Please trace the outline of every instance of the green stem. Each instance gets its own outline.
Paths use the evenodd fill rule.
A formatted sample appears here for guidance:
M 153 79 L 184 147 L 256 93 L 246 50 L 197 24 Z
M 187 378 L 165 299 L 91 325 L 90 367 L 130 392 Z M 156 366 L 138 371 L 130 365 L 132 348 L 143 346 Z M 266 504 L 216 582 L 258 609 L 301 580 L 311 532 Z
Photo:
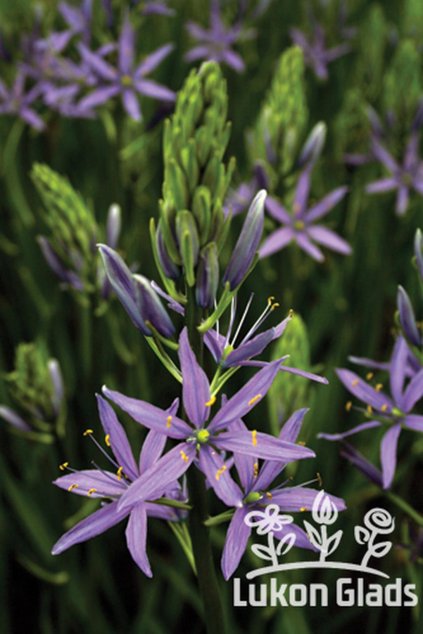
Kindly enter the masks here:
M 420 514 L 404 500 L 400 497 L 393 493 L 389 492 L 385 492 L 386 497 L 394 504 L 403 511 L 420 526 L 423 526 L 423 516 Z
M 202 599 L 207 634 L 224 634 L 226 630 L 224 615 L 214 563 L 209 531 L 204 523 L 209 516 L 207 498 L 207 492 L 203 474 L 194 466 L 188 471 L 188 484 L 190 495 L 190 501 L 193 507 L 189 520 L 190 532 L 200 594 Z M 187 323 L 190 341 L 199 363 L 202 364 L 203 343 L 201 334 L 196 330 L 201 318 L 197 308 L 193 289 L 189 289 L 187 311 Z

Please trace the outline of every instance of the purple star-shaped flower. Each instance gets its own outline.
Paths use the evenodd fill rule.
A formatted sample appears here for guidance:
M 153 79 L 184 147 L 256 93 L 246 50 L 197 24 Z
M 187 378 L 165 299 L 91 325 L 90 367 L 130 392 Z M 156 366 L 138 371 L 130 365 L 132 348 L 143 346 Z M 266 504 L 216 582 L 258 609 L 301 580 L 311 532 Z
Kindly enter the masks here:
M 118 43 L 118 61 L 116 69 L 105 61 L 102 56 L 89 50 L 84 44 L 80 44 L 79 48 L 82 58 L 103 83 L 82 99 L 79 105 L 83 108 L 93 108 L 106 102 L 117 95 L 121 96 L 123 105 L 127 114 L 135 120 L 141 120 L 141 112 L 137 94 L 143 95 L 163 101 L 175 101 L 175 92 L 151 80 L 146 79 L 146 75 L 155 69 L 160 63 L 173 49 L 173 45 L 169 44 L 164 45 L 148 56 L 137 66 L 135 66 L 135 33 L 128 16 L 126 15 Z
M 28 90 L 26 90 L 26 85 L 28 74 L 25 69 L 19 68 L 13 84 L 9 90 L 0 79 L 0 114 L 9 114 L 16 115 L 35 129 L 41 131 L 45 129 L 45 123 L 32 107 L 32 105 L 42 92 L 41 84 L 37 84 Z
M 240 19 L 230 27 L 226 26 L 222 19 L 219 6 L 219 0 L 212 0 L 210 12 L 210 27 L 208 30 L 193 22 L 188 22 L 186 27 L 190 35 L 200 43 L 186 53 L 185 59 L 190 62 L 200 59 L 212 60 L 221 63 L 225 63 L 237 72 L 243 72 L 245 68 L 244 62 L 239 54 L 232 50 L 233 45 L 237 42 L 255 37 L 255 31 L 250 29 L 246 31 Z
M 320 433 L 318 437 L 330 440 L 341 440 L 362 431 L 382 426 L 386 429 L 381 443 L 380 454 L 382 473 L 383 489 L 391 488 L 395 472 L 397 459 L 397 446 L 400 433 L 403 428 L 423 432 L 423 416 L 411 413 L 415 405 L 423 397 L 423 369 L 419 370 L 405 386 L 407 376 L 409 360 L 409 350 L 404 338 L 400 335 L 395 344 L 390 364 L 390 396 L 383 392 L 383 387 L 380 383 L 374 388 L 348 369 L 337 369 L 338 377 L 349 391 L 366 405 L 366 414 L 371 419 L 345 432 L 333 434 Z
M 294 196 L 293 213 L 289 212 L 277 199 L 269 196 L 266 201 L 266 209 L 273 218 L 282 224 L 282 228 L 277 229 L 266 238 L 259 251 L 260 257 L 264 258 L 284 248 L 293 240 L 300 248 L 317 261 L 324 261 L 324 255 L 315 242 L 343 255 L 351 254 L 351 248 L 346 241 L 331 230 L 319 224 L 315 224 L 317 220 L 328 214 L 335 205 L 342 200 L 348 191 L 348 187 L 339 187 L 328 194 L 319 202 L 308 209 L 308 201 L 311 182 L 311 175 L 312 165 L 308 165 L 300 175 Z
M 235 453 L 234 460 L 240 483 L 240 487 L 231 477 L 231 484 L 224 489 L 217 486 L 209 473 L 209 481 L 217 494 L 227 506 L 233 507 L 235 511 L 230 523 L 227 533 L 221 563 L 223 575 L 226 580 L 234 573 L 246 548 L 251 531 L 251 526 L 245 522 L 246 515 L 252 511 L 262 509 L 271 504 L 277 504 L 282 512 L 303 512 L 311 509 L 317 493 L 314 489 L 303 486 L 287 487 L 283 485 L 271 485 L 290 461 L 274 461 L 264 460 L 260 468 L 258 461 L 254 456 Z M 283 426 L 279 435 L 279 439 L 285 442 L 296 443 L 303 419 L 308 410 L 303 409 L 295 412 Z M 272 532 L 275 537 L 281 539 L 288 531 L 296 536 L 295 545 L 307 549 L 314 549 L 305 531 L 292 523 Z M 345 509 L 345 504 L 342 499 L 329 496 L 339 511 Z M 239 419 L 233 426 L 241 432 L 245 431 L 245 424 Z
M 406 147 L 402 164 L 396 161 L 383 144 L 374 136 L 372 140 L 372 155 L 390 172 L 390 176 L 366 185 L 366 193 L 382 193 L 393 190 L 397 190 L 396 209 L 397 215 L 404 215 L 408 208 L 410 191 L 413 190 L 423 196 L 423 162 L 418 154 L 419 146 L 419 132 L 415 129 L 411 134 Z
M 313 33 L 310 39 L 300 30 L 295 28 L 290 30 L 290 34 L 293 41 L 296 44 L 303 50 L 305 61 L 312 69 L 317 77 L 322 80 L 327 80 L 329 75 L 328 68 L 328 64 L 351 51 L 351 46 L 347 43 L 343 43 L 331 48 L 326 48 L 325 37 L 325 33 L 323 28 L 319 23 L 314 23 Z
M 132 484 L 121 500 L 121 508 L 131 507 L 140 500 L 153 499 L 170 483 L 177 479 L 186 472 L 194 460 L 213 486 L 223 491 L 230 485 L 227 465 L 219 452 L 235 452 L 273 460 L 290 461 L 314 456 L 314 452 L 304 447 L 272 437 L 262 432 L 232 429 L 232 423 L 250 412 L 266 394 L 279 370 L 280 360 L 274 362 L 262 369 L 231 398 L 225 401 L 209 423 L 210 411 L 216 399 L 212 396 L 208 379 L 204 371 L 199 365 L 190 346 L 186 327 L 181 333 L 179 345 L 179 355 L 182 377 L 183 404 L 188 422 L 144 401 L 134 399 L 104 387 L 104 394 L 139 423 L 180 442 L 166 454 L 138 480 Z
M 98 468 L 80 471 L 74 471 L 55 480 L 54 484 L 75 494 L 107 500 L 99 509 L 67 531 L 52 548 L 52 555 L 58 555 L 72 546 L 97 536 L 128 517 L 126 532 L 127 546 L 135 562 L 146 575 L 151 577 L 152 573 L 146 550 L 147 524 L 148 516 L 174 521 L 179 519 L 177 512 L 170 507 L 149 502 L 139 502 L 130 509 L 119 509 L 119 501 L 133 482 L 137 481 L 142 473 L 146 472 L 155 464 L 162 454 L 166 440 L 166 436 L 153 431 L 148 434 L 141 451 L 138 464 L 135 460 L 125 432 L 111 406 L 102 397 L 97 396 L 100 419 L 106 436 L 106 444 L 113 449 L 114 459 L 104 450 L 94 438 L 90 429 L 85 432 L 106 456 L 114 468 L 114 472 Z M 177 498 L 180 494 L 180 486 L 175 482 L 169 482 L 166 492 L 169 497 Z M 168 415 L 172 415 L 178 406 L 177 400 L 168 411 Z M 69 469 L 67 463 L 60 466 L 64 470 Z M 165 490 L 156 498 L 161 497 Z

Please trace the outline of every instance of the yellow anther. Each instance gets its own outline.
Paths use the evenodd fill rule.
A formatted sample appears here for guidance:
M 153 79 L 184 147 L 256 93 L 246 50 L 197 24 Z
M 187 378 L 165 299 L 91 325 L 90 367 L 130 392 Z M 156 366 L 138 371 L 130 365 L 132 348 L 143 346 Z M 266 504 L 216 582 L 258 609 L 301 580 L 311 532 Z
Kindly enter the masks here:
M 92 434 L 94 433 L 92 429 L 87 429 L 83 432 L 83 436 L 87 436 Z
M 318 485 L 321 487 L 323 485 L 323 481 L 320 473 L 318 472 L 317 471 L 316 476 L 318 483 Z
M 89 496 L 98 491 L 97 490 L 96 488 L 95 488 L 90 488 L 87 493 Z
M 123 472 L 123 468 L 124 467 L 120 466 L 117 471 L 117 474 L 118 480 L 121 480 L 123 475 L 124 475 Z
M 268 499 L 272 499 L 273 496 L 271 492 L 266 492 L 266 494 L 265 494 Z
M 351 384 L 352 384 L 353 387 L 357 386 L 359 383 L 359 379 L 354 379 Z
M 215 478 L 218 482 L 220 478 L 227 469 L 227 467 L 228 466 L 224 465 L 222 467 L 218 469 L 215 475 Z
M 366 411 L 369 415 L 373 414 L 373 409 L 371 405 L 367 405 Z
M 301 507 L 300 510 L 300 512 L 306 512 L 307 510 L 307 508 L 305 507 Z
M 248 406 L 252 406 L 254 404 L 259 400 L 262 398 L 262 394 L 260 393 L 256 395 L 248 401 Z
M 348 413 L 351 410 L 352 406 L 352 401 L 348 401 L 345 405 L 345 409 Z
M 166 427 L 169 428 L 171 427 L 171 425 L 173 418 L 171 415 L 169 415 L 166 420 Z
M 205 401 L 205 406 L 208 407 L 210 407 L 214 405 L 217 399 L 215 395 L 214 394 L 206 403 Z
M 257 432 L 256 430 L 252 430 L 251 434 L 252 436 L 252 444 L 253 446 L 257 446 Z
M 271 309 L 273 312 L 276 308 L 280 307 L 280 304 L 277 302 L 276 302 L 271 305 Z
M 189 459 L 186 453 L 182 450 L 180 451 L 180 455 L 182 459 L 184 462 L 188 462 L 189 460 Z
M 381 409 L 382 412 L 386 412 L 388 409 L 388 404 L 383 404 L 380 409 Z
M 59 465 L 59 469 L 62 471 L 67 470 L 65 469 L 69 466 L 69 462 L 63 462 L 63 463 Z
M 383 384 L 379 383 L 377 385 L 376 383 L 375 389 L 377 392 L 381 392 L 379 391 L 383 390 Z
M 107 447 L 110 447 L 111 446 L 110 439 L 110 434 L 106 434 L 105 437 L 105 443 Z
M 366 380 L 370 381 L 374 376 L 374 373 L 372 372 L 368 372 L 366 375 Z
M 75 483 L 73 484 L 72 484 L 68 487 L 68 491 L 71 492 L 75 489 L 78 488 L 79 485 Z
M 275 299 L 275 296 L 269 296 L 267 300 L 267 302 L 270 307 L 272 306 Z
M 258 475 L 259 470 L 259 466 L 258 462 L 255 462 L 253 465 L 253 475 L 255 479 Z
M 297 444 L 301 446 L 305 446 L 306 445 L 305 441 L 298 441 L 298 442 Z
M 288 317 L 291 318 L 293 317 L 295 313 L 293 309 L 291 309 L 293 308 L 289 309 L 288 313 Z

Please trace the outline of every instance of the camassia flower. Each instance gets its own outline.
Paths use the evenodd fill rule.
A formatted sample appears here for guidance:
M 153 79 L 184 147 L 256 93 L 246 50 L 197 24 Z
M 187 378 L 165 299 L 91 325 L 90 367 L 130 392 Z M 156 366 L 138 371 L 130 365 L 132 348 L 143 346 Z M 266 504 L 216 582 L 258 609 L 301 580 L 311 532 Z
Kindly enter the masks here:
M 366 186 L 366 191 L 371 194 L 378 193 L 382 193 L 395 190 L 397 191 L 396 205 L 396 211 L 397 215 L 404 215 L 408 208 L 410 192 L 412 189 L 423 197 L 423 162 L 418 154 L 419 146 L 419 134 L 418 130 L 413 130 L 406 147 L 402 163 L 399 163 L 375 136 L 372 141 L 372 155 L 389 171 L 389 176 L 371 183 Z
M 140 500 L 154 499 L 158 492 L 185 473 L 194 460 L 213 487 L 225 492 L 231 484 L 227 465 L 219 452 L 233 452 L 272 460 L 289 461 L 315 456 L 310 449 L 255 431 L 241 430 L 232 427 L 234 422 L 249 413 L 266 394 L 279 370 L 280 360 L 273 362 L 261 370 L 251 379 L 231 398 L 224 402 L 208 424 L 211 409 L 216 399 L 211 393 L 209 381 L 204 371 L 199 365 L 189 343 L 186 327 L 179 337 L 179 359 L 183 379 L 182 390 L 183 404 L 189 423 L 182 419 L 144 401 L 131 398 L 104 387 L 103 394 L 141 424 L 180 442 L 164 456 L 125 492 L 120 503 L 121 509 L 130 507 Z
M 121 96 L 124 109 L 130 117 L 136 120 L 141 120 L 141 112 L 137 94 L 139 94 L 163 101 L 175 101 L 175 92 L 151 80 L 146 79 L 146 75 L 155 69 L 168 55 L 174 47 L 170 44 L 164 45 L 148 56 L 137 66 L 135 66 L 135 33 L 128 16 L 126 15 L 118 43 L 118 57 L 117 68 L 110 65 L 102 56 L 91 51 L 83 44 L 79 44 L 79 50 L 83 60 L 95 73 L 103 83 L 80 101 L 79 106 L 84 109 L 89 109 L 101 105 L 117 95 Z
M 221 562 L 222 571 L 226 581 L 234 573 L 247 546 L 248 539 L 251 533 L 251 522 L 246 522 L 246 516 L 256 509 L 259 513 L 269 505 L 278 505 L 281 512 L 301 512 L 310 511 L 317 494 L 316 490 L 303 485 L 287 487 L 285 482 L 279 485 L 272 484 L 291 460 L 280 461 L 264 460 L 260 467 L 256 456 L 234 453 L 234 461 L 239 480 L 240 487 L 229 475 L 226 488 L 219 487 L 209 474 L 209 480 L 216 493 L 227 506 L 233 507 L 235 511 L 228 529 Z M 295 412 L 283 426 L 279 435 L 279 440 L 289 443 L 296 443 L 303 419 L 308 410 L 302 409 Z M 281 539 L 289 532 L 295 535 L 295 545 L 307 549 L 314 549 L 304 530 L 294 524 L 290 523 L 280 527 L 274 526 L 272 530 L 274 537 Z M 341 510 L 345 509 L 345 504 L 342 499 L 331 496 L 327 496 L 334 508 Z M 236 420 L 233 427 L 241 433 L 246 429 L 242 420 Z
M 315 243 L 326 247 L 345 256 L 351 253 L 351 248 L 347 242 L 331 230 L 315 222 L 326 215 L 343 199 L 347 192 L 347 187 L 339 187 L 328 194 L 319 202 L 309 208 L 308 203 L 311 181 L 312 164 L 308 164 L 300 175 L 295 192 L 291 213 L 276 199 L 269 196 L 266 201 L 266 210 L 282 227 L 277 229 L 266 238 L 259 251 L 260 257 L 263 258 L 283 249 L 293 240 L 300 248 L 317 261 L 324 261 L 324 256 L 321 250 Z
M 198 41 L 198 45 L 188 51 L 185 56 L 185 59 L 190 62 L 200 59 L 212 60 L 226 64 L 236 71 L 241 72 L 245 69 L 245 65 L 240 55 L 231 48 L 239 41 L 255 38 L 255 31 L 250 29 L 246 30 L 240 19 L 230 27 L 225 25 L 222 19 L 219 6 L 219 0 L 211 0 L 210 19 L 210 29 L 206 29 L 193 22 L 187 22 L 187 29 L 190 35 Z
M 314 27 L 314 31 L 310 40 L 301 30 L 294 28 L 289 31 L 293 42 L 299 46 L 303 51 L 306 62 L 314 72 L 317 78 L 323 80 L 327 80 L 329 76 L 328 68 L 328 64 L 351 51 L 351 45 L 345 42 L 331 48 L 326 47 L 324 28 L 319 24 L 315 22 Z
M 94 462 L 94 469 L 78 471 L 72 470 L 66 462 L 59 466 L 61 470 L 71 472 L 53 481 L 57 486 L 75 494 L 105 500 L 100 509 L 81 521 L 64 534 L 53 547 L 52 554 L 58 555 L 72 546 L 97 536 L 128 517 L 126 540 L 129 551 L 135 562 L 146 575 L 152 577 L 152 572 L 146 551 L 147 521 L 150 516 L 177 522 L 179 518 L 175 508 L 146 501 L 140 502 L 129 508 L 119 508 L 119 500 L 129 487 L 160 458 L 166 442 L 166 436 L 153 431 L 149 432 L 141 451 L 138 465 L 135 460 L 125 432 L 111 406 L 102 397 L 97 396 L 100 419 L 104 430 L 106 445 L 112 449 L 114 458 L 105 451 L 93 436 L 93 430 L 88 429 L 84 432 L 107 458 L 114 470 L 114 472 L 99 468 Z M 160 498 L 165 491 L 169 497 L 177 498 L 181 492 L 177 481 L 169 483 L 156 497 Z M 167 416 L 172 416 L 178 406 L 177 400 L 167 411 Z
M 41 87 L 38 83 L 27 90 L 26 86 L 28 74 L 24 69 L 19 69 L 16 75 L 13 85 L 9 88 L 0 80 L 0 115 L 5 114 L 16 115 L 36 130 L 41 131 L 45 129 L 45 123 L 33 108 L 33 104 L 43 91 Z
M 417 372 L 405 385 L 408 374 L 409 350 L 404 338 L 400 335 L 395 344 L 390 364 L 390 395 L 385 394 L 382 383 L 372 387 L 353 372 L 346 369 L 337 370 L 338 377 L 349 391 L 366 405 L 365 413 L 369 420 L 345 432 L 333 434 L 320 433 L 318 437 L 330 440 L 341 440 L 362 431 L 378 427 L 386 428 L 381 444 L 380 455 L 382 470 L 383 489 L 391 488 L 396 468 L 398 439 L 402 429 L 406 429 L 423 432 L 423 416 L 412 413 L 414 406 L 423 397 L 423 369 Z

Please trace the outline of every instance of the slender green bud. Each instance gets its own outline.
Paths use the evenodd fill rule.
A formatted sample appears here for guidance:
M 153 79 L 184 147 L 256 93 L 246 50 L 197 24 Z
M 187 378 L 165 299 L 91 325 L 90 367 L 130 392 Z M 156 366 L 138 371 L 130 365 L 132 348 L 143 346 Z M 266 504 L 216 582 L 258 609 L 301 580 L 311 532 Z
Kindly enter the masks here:
M 176 217 L 176 229 L 180 252 L 184 268 L 185 277 L 189 286 L 193 286 L 195 282 L 195 268 L 197 264 L 199 249 L 199 238 L 196 223 L 193 215 L 187 210 L 179 211 Z

